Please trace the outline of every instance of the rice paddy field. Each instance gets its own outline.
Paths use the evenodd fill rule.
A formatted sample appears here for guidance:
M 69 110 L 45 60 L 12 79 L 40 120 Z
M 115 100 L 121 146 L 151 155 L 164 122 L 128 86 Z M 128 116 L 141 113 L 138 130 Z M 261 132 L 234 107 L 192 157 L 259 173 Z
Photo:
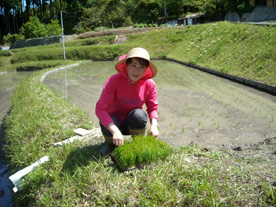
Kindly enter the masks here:
M 154 79 L 156 83 L 157 87 L 159 107 L 159 120 L 160 134 L 159 139 L 173 145 L 180 146 L 184 146 L 192 142 L 204 146 L 235 148 L 239 146 L 246 148 L 262 141 L 276 136 L 276 126 L 275 122 L 276 114 L 276 97 L 242 85 L 187 67 L 177 63 L 161 60 L 154 61 L 159 70 L 157 75 Z M 101 93 L 104 84 L 108 77 L 117 72 L 114 68 L 115 61 L 90 61 L 83 62 L 78 66 L 73 68 L 52 73 L 45 78 L 44 83 L 55 92 L 64 96 L 68 96 L 69 101 L 87 112 L 95 127 L 99 127 L 98 120 L 94 113 L 95 105 Z

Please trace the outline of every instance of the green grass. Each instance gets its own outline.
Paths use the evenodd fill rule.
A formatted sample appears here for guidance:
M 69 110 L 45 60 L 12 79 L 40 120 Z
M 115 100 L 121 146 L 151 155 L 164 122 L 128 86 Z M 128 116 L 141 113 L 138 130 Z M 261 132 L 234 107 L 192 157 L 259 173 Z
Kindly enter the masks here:
M 9 66 L 13 68 L 9 70 L 24 71 L 34 71 L 43 69 L 48 68 L 52 68 L 61 66 L 65 64 L 64 62 L 65 61 L 57 60 L 50 60 L 48 61 L 34 61 L 19 63 L 11 64 L 13 65 Z M 71 64 L 75 61 L 70 60 L 65 62 L 67 63 L 66 64 Z
M 275 62 L 276 64 L 276 55 L 273 48 L 276 44 L 276 27 L 258 27 L 251 25 L 235 24 L 235 25 L 225 22 L 223 23 L 209 24 L 198 27 L 192 27 L 181 33 L 186 36 L 185 38 L 174 51 L 169 54 L 168 57 L 198 65 L 211 68 L 218 71 L 250 79 L 275 85 L 276 81 Z
M 156 162 L 155 165 L 146 166 L 142 169 L 122 172 L 118 170 L 110 159 L 104 159 L 97 157 L 99 145 L 85 146 L 79 142 L 74 144 L 65 146 L 61 149 L 63 150 L 50 148 L 50 157 L 51 161 L 38 168 L 24 180 L 24 190 L 19 192 L 16 196 L 16 202 L 24 206 L 112 206 L 116 205 L 123 206 L 229 206 L 246 206 L 249 204 L 263 206 L 275 205 L 275 190 L 272 186 L 268 186 L 265 181 L 260 178 L 259 172 L 252 171 L 251 165 L 245 160 L 236 160 L 233 156 L 225 154 L 222 152 L 210 151 L 191 145 L 173 150 L 173 154 L 165 160 Z
M 5 121 L 5 125 L 7 128 L 5 138 L 7 142 L 5 149 L 10 160 L 10 165 L 13 172 L 33 162 L 48 153 L 48 149 L 51 144 L 68 138 L 74 134 L 73 130 L 79 127 L 88 128 L 92 128 L 92 124 L 85 113 L 80 110 L 69 105 L 68 101 L 64 98 L 58 96 L 44 85 L 40 83 L 40 75 L 34 73 L 19 84 L 13 93 L 13 96 L 11 102 L 11 109 Z M 43 70 L 40 74 L 46 73 Z

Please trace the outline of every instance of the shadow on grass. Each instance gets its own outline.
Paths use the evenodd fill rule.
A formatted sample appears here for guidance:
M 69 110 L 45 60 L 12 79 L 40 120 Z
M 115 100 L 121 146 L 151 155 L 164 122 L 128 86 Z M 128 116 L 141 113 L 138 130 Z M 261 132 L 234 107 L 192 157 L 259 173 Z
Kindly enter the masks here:
M 69 174 L 74 174 L 75 170 L 79 167 L 84 166 L 88 166 L 91 161 L 98 162 L 98 161 L 103 158 L 101 157 L 99 152 L 101 148 L 103 145 L 103 143 L 99 143 L 101 144 L 89 145 L 91 146 L 85 146 L 80 148 L 74 149 L 76 150 L 71 151 L 63 165 L 62 172 L 71 173 Z

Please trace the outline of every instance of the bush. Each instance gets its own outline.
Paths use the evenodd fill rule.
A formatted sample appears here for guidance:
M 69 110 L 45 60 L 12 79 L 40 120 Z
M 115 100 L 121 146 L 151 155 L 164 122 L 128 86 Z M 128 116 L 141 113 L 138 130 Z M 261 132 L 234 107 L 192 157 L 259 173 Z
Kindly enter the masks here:
M 123 24 L 123 27 L 127 27 L 133 25 L 133 24 L 132 20 L 130 16 L 128 16 L 125 20 Z
M 0 57 L 5 57 L 12 56 L 13 55 L 11 51 L 9 50 L 3 50 L 5 51 L 0 51 Z
M 21 32 L 25 37 L 25 39 L 37 38 L 51 36 L 57 36 L 62 34 L 61 27 L 58 20 L 57 19 L 53 20 L 50 21 L 52 22 L 46 25 L 40 22 L 40 20 L 36 17 L 30 17 L 30 20 L 26 23 L 24 24 L 22 29 Z
M 23 26 L 23 31 L 22 31 L 25 38 L 26 39 L 36 38 L 43 37 L 47 36 L 47 31 L 45 25 L 41 23 L 39 19 L 36 17 L 30 17 L 30 20 L 26 23 Z
M 147 28 L 145 27 L 149 27 L 152 25 L 148 24 L 145 24 L 147 23 L 143 24 L 143 27 Z M 149 25 L 150 25 L 150 26 L 149 26 Z
M 144 24 L 143 23 L 139 23 L 141 24 L 138 24 L 138 28 L 144 28 Z
M 62 34 L 61 26 L 60 25 L 58 19 L 54 19 L 56 20 L 51 20 L 51 23 L 46 25 L 47 35 L 48 36 L 57 36 Z
M 136 136 L 138 137 L 134 137 L 133 141 L 122 146 L 117 147 L 112 154 L 113 154 L 114 157 L 117 163 L 122 170 L 124 170 L 130 167 L 141 165 L 149 164 L 158 160 L 163 160 L 167 158 L 172 152 L 172 148 L 165 143 L 150 136 L 146 137 L 140 136 Z
M 21 34 L 12 34 L 8 33 L 7 35 L 3 37 L 4 43 L 6 44 L 10 44 L 19 40 L 25 39 L 23 38 L 25 37 Z

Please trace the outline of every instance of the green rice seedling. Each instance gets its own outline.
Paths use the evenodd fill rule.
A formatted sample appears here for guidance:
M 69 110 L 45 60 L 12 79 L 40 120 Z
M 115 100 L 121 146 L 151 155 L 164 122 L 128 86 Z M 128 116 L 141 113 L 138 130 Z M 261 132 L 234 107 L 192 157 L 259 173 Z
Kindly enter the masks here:
M 166 144 L 166 143 L 156 139 L 154 137 L 150 136 L 142 137 L 144 136 L 137 136 L 135 137 L 134 137 L 132 142 L 126 143 L 125 145 L 117 147 L 112 154 L 113 155 L 116 162 L 120 168 L 120 169 L 125 170 L 128 168 L 135 166 L 149 164 L 158 160 L 163 160 L 167 158 L 172 152 L 172 148 Z

